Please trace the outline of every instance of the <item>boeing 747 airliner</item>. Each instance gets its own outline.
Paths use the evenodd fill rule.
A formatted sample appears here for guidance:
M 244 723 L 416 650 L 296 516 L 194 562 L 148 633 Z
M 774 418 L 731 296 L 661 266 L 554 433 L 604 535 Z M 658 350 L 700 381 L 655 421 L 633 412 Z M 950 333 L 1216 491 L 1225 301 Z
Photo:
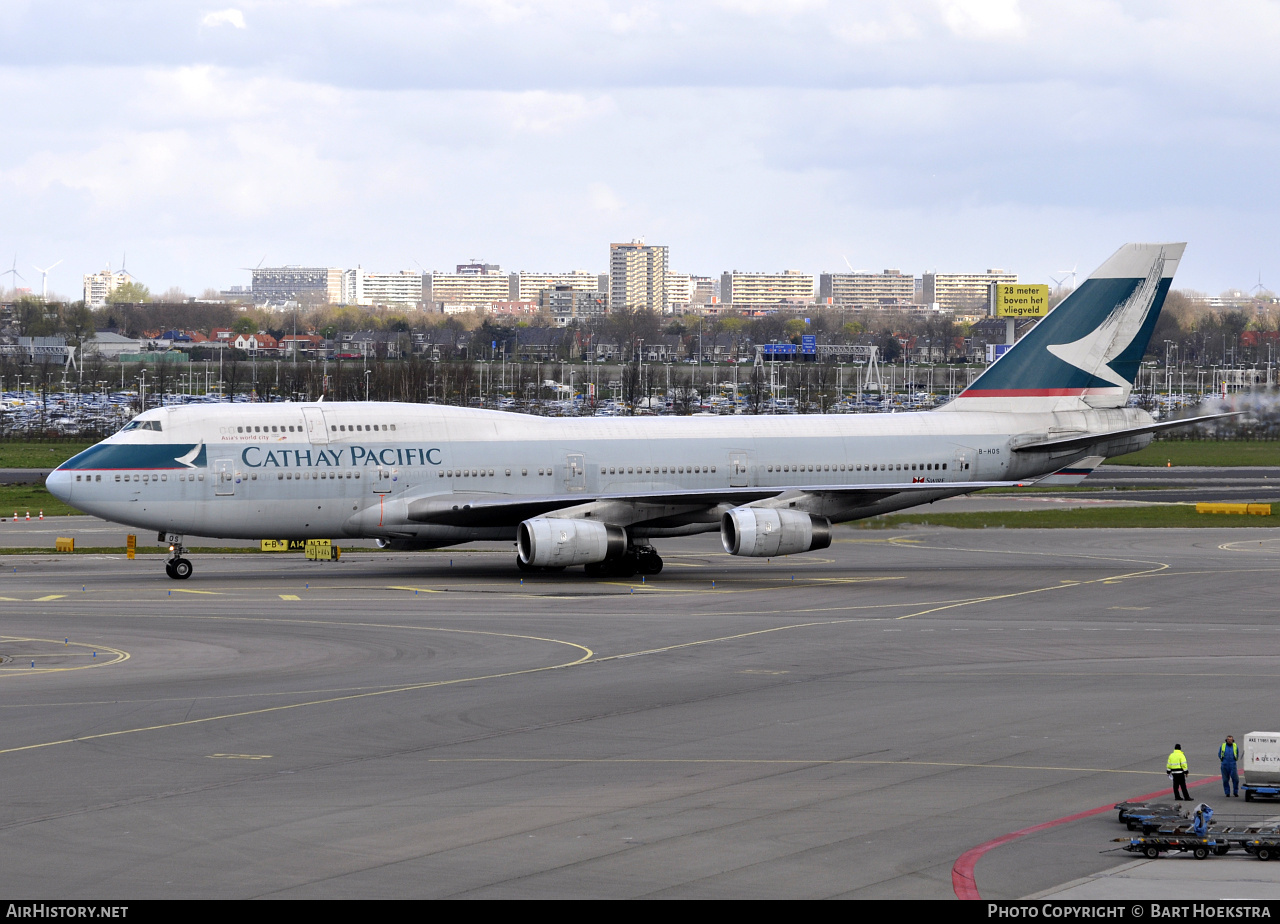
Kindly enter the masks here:
M 583 564 L 588 572 L 628 576 L 662 569 L 651 540 L 716 531 L 729 554 L 762 557 L 808 552 L 831 544 L 831 526 L 986 488 L 1028 482 L 1142 448 L 1156 431 L 1211 418 L 1156 423 L 1142 410 L 1125 406 L 1185 244 L 1126 244 L 949 405 L 936 411 L 887 415 L 849 415 L 553 419 L 443 406 L 367 402 L 235 404 L 151 409 L 139 415 L 116 434 L 70 459 L 47 478 L 48 490 L 80 511 L 158 533 L 173 546 L 166 572 L 174 579 L 189 578 L 193 567 L 183 548 L 184 535 L 250 539 L 367 537 L 392 550 L 428 549 L 479 540 L 514 540 L 521 570 L 557 570 Z

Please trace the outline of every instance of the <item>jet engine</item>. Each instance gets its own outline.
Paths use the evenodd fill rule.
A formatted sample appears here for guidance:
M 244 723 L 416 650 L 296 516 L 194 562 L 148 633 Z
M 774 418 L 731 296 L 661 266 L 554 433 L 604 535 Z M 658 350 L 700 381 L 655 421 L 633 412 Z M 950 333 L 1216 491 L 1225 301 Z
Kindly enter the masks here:
M 517 555 L 522 564 L 537 567 L 561 567 L 599 562 L 619 558 L 626 553 L 627 545 L 626 531 L 621 527 L 605 524 L 594 520 L 538 517 L 520 522 L 517 533 Z
M 726 512 L 722 517 L 721 536 L 723 547 L 729 554 L 756 557 L 769 557 L 804 552 L 826 548 L 831 545 L 831 525 L 828 519 L 789 509 L 738 507 Z

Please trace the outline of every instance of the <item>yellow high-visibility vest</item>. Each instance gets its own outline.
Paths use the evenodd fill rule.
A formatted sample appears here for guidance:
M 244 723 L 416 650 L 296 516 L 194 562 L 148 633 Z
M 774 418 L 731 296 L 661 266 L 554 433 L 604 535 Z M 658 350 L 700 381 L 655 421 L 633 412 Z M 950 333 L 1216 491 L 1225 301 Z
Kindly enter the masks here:
M 1188 764 L 1185 754 L 1180 750 L 1174 750 L 1169 756 L 1167 761 L 1166 768 L 1169 771 L 1178 771 L 1186 773 L 1188 769 Z

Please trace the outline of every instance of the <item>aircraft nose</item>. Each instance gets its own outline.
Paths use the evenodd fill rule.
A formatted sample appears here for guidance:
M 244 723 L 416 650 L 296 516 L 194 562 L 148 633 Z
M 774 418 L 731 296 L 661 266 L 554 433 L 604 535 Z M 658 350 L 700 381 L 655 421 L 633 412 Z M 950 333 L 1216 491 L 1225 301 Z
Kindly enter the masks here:
M 67 503 L 71 501 L 73 478 L 71 472 L 61 469 L 51 472 L 46 481 L 46 488 L 53 496 Z

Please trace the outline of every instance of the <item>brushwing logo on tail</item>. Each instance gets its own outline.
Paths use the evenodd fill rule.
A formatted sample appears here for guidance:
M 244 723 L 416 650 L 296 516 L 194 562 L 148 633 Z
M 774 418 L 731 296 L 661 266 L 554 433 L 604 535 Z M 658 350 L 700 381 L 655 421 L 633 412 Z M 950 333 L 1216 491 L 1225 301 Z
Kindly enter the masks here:
M 1142 329 L 1155 302 L 1164 270 L 1165 258 L 1161 250 L 1142 283 L 1128 298 L 1113 309 L 1102 324 L 1082 338 L 1069 343 L 1046 345 L 1047 350 L 1055 356 L 1082 371 L 1103 379 L 1123 389 L 1131 383 L 1126 378 L 1110 366 L 1132 343 Z

